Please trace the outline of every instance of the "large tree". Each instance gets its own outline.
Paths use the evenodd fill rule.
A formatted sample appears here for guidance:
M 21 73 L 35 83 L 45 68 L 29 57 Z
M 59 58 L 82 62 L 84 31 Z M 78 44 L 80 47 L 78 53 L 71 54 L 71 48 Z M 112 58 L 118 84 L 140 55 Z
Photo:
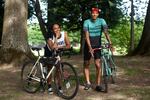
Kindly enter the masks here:
M 2 32 L 3 22 L 4 10 L 4 0 L 1 0 L 0 3 L 0 45 L 1 43 Z
M 150 28 L 149 30 L 150 24 L 150 0 L 149 1 L 147 10 L 146 19 L 145 17 L 145 22 L 142 34 L 141 39 L 137 47 L 133 53 L 133 55 L 150 55 Z
M 23 59 L 23 55 L 25 52 L 28 53 L 30 51 L 29 48 L 27 41 L 27 12 L 28 4 L 27 0 L 5 0 L 4 15 L 3 27 L 2 40 L 2 46 L 0 50 L 0 58 L 1 62 L 12 62 L 12 61 L 16 63 L 17 62 L 21 63 L 18 61 Z

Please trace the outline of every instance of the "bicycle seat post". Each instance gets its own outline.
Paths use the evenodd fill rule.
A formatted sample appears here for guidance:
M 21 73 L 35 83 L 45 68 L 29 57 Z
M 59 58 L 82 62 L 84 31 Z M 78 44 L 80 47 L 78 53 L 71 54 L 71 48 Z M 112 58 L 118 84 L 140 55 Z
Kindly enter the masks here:
M 40 50 L 37 50 L 38 54 L 39 57 L 40 55 Z

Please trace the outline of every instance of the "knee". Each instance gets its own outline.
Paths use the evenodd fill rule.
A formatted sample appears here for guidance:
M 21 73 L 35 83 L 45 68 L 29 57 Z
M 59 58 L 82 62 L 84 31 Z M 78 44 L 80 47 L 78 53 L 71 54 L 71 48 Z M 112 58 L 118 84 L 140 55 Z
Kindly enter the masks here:
M 95 63 L 96 68 L 99 69 L 101 68 L 101 66 L 99 62 L 97 63 Z
M 90 64 L 90 62 L 88 61 L 84 61 L 84 68 L 88 68 Z

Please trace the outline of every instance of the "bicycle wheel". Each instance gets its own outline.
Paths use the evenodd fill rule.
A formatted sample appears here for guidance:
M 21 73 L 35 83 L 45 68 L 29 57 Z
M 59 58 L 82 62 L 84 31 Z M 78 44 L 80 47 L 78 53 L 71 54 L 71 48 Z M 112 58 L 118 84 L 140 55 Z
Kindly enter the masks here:
M 79 82 L 77 74 L 73 66 L 70 64 L 66 62 L 62 62 L 60 67 L 59 69 L 57 68 L 58 73 L 57 71 L 54 78 L 54 80 L 55 84 L 58 91 L 58 95 L 65 99 L 71 99 L 76 96 L 79 86 Z
M 26 62 L 23 66 L 21 72 L 21 77 L 23 88 L 24 90 L 30 93 L 35 93 L 40 87 L 40 78 L 41 74 L 40 76 L 40 69 L 39 64 L 38 62 L 35 66 L 35 61 L 28 61 L 30 62 Z M 32 69 L 32 73 L 31 71 Z M 34 66 L 36 67 L 33 67 Z
M 102 92 L 103 90 L 106 94 L 108 91 L 108 77 L 106 67 L 107 67 L 106 62 L 104 59 L 102 59 L 101 64 L 102 68 L 101 66 L 102 69 L 101 74 L 102 72 L 101 77 L 101 86 L 103 87 Z
M 110 75 L 111 83 L 113 83 L 113 85 L 116 81 L 116 66 L 114 60 L 112 56 L 110 56 L 108 60 L 108 65 L 110 69 L 110 73 L 111 71 Z

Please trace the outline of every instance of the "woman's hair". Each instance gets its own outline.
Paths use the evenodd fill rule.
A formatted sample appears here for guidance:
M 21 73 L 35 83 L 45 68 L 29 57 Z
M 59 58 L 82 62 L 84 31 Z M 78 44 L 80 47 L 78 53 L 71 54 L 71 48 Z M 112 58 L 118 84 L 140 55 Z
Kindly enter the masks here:
M 61 29 L 61 25 L 58 23 L 53 23 L 51 27 L 52 31 L 53 30 L 53 26 L 56 25 L 58 25 Z

